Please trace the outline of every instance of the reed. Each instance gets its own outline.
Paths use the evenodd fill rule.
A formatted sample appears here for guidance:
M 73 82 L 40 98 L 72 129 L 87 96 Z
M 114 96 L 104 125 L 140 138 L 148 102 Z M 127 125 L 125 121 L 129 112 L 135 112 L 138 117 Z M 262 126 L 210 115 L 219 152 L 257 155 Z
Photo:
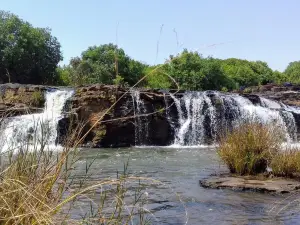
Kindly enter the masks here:
M 219 142 L 219 146 L 217 150 L 220 157 L 227 166 L 231 173 L 235 173 L 241 175 L 254 175 L 265 172 L 273 156 L 278 153 L 281 144 L 283 140 L 282 134 L 278 128 L 278 127 L 272 124 L 263 124 L 253 119 L 243 122 L 232 130 L 221 137 Z

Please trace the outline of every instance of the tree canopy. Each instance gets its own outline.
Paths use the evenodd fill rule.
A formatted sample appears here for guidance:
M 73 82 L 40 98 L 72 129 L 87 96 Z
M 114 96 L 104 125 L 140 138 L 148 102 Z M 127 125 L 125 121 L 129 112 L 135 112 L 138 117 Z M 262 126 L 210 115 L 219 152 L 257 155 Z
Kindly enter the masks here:
M 94 84 L 92 83 L 114 84 L 126 86 L 132 86 L 146 76 L 146 78 L 138 85 L 150 88 L 157 88 L 166 89 L 177 88 L 177 84 L 181 89 L 192 90 L 231 90 L 249 86 L 261 85 L 272 82 L 278 83 L 289 82 L 300 84 L 300 61 L 291 62 L 283 73 L 271 69 L 266 62 L 260 61 L 250 61 L 241 59 L 231 58 L 223 60 L 211 57 L 204 57 L 198 52 L 189 51 L 186 49 L 177 55 L 171 55 L 164 64 L 150 66 L 134 59 L 127 55 L 124 50 L 116 45 L 110 43 L 97 46 L 88 47 L 81 55 L 71 59 L 68 65 L 58 67 L 58 63 L 62 60 L 61 47 L 56 37 L 52 36 L 50 28 L 37 28 L 13 14 L 5 11 L 0 11 L 0 83 L 12 82 L 38 84 L 75 85 Z
M 116 45 L 110 44 L 103 44 L 105 45 L 89 47 L 86 51 L 82 52 L 81 57 L 72 58 L 69 65 L 63 69 L 69 71 L 70 77 L 65 77 L 64 74 L 60 75 L 64 83 L 68 84 L 76 85 L 96 83 L 112 84 L 121 82 L 125 83 L 129 85 L 133 85 L 140 79 L 143 74 L 143 70 L 148 66 L 132 59 L 128 56 L 127 56 L 122 48 L 118 48 Z
M 56 75 L 55 71 L 58 63 L 62 60 L 62 57 L 60 49 L 60 45 L 56 38 L 52 36 L 49 28 L 36 28 L 27 22 L 24 21 L 15 15 L 4 11 L 0 11 L 0 82 L 16 82 L 21 83 L 44 84 L 54 83 L 56 80 Z
M 289 63 L 289 64 L 284 72 L 286 80 L 290 82 L 299 83 L 300 83 L 300 61 L 296 61 Z
M 190 90 L 233 90 L 239 88 L 266 84 L 269 83 L 282 83 L 288 81 L 296 83 L 300 83 L 300 79 L 298 75 L 300 72 L 300 61 L 291 63 L 284 73 L 277 71 L 273 71 L 266 62 L 260 61 L 251 61 L 233 58 L 223 60 L 211 57 L 204 57 L 198 52 L 189 51 L 186 49 L 177 55 L 171 55 L 167 61 L 163 64 L 150 66 L 134 60 L 125 54 L 124 50 L 112 44 L 105 44 L 103 45 L 90 47 L 82 53 L 81 57 L 71 59 L 70 64 L 60 69 L 60 76 L 64 84 L 75 85 L 97 83 L 127 85 L 132 86 L 137 82 L 145 75 L 147 75 L 145 81 L 139 84 L 149 88 L 155 88 L 168 89 L 177 88 L 177 83 L 181 89 Z

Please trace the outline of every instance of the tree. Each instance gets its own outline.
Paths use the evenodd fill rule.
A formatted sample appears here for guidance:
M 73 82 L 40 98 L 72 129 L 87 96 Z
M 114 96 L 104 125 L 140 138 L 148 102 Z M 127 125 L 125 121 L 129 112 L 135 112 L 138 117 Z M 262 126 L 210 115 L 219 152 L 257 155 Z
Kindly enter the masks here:
M 284 73 L 287 79 L 287 81 L 298 84 L 300 83 L 300 61 L 296 61 L 289 63 L 289 64 L 285 70 Z
M 0 82 L 13 82 L 39 84 L 54 84 L 57 80 L 56 68 L 58 63 L 62 58 L 60 49 L 60 45 L 56 38 L 52 36 L 49 28 L 35 28 L 30 24 L 22 20 L 15 15 L 4 11 L 0 11 Z
M 81 57 L 78 57 L 71 59 L 70 64 L 68 70 L 71 71 L 70 76 L 70 80 L 71 84 L 76 85 L 97 83 L 110 84 L 120 83 L 132 86 L 143 76 L 143 71 L 148 66 L 144 64 L 132 59 L 126 55 L 123 49 L 119 48 L 115 45 L 111 44 L 103 44 L 105 45 L 95 46 L 89 47 L 86 51 L 82 52 Z
M 148 66 L 132 59 L 128 56 L 127 56 L 122 48 L 118 48 L 117 46 L 110 43 L 103 45 L 90 47 L 82 53 L 82 60 L 87 61 L 94 65 L 94 72 L 92 76 L 93 83 L 98 82 L 103 83 L 112 84 L 114 79 L 116 79 L 116 76 L 120 76 L 125 80 L 123 81 L 129 84 L 129 85 L 133 85 L 142 77 L 144 68 Z
M 229 89 L 233 88 L 237 88 L 240 86 L 253 86 L 263 84 L 265 84 L 273 81 L 273 70 L 268 67 L 267 63 L 260 61 L 250 61 L 232 58 L 224 60 L 220 63 L 222 64 L 222 68 L 225 74 L 225 76 L 232 80 L 232 84 L 233 86 Z
M 175 80 L 180 86 L 180 88 L 187 90 L 220 90 L 229 83 L 228 79 L 224 74 L 221 68 L 220 60 L 209 57 L 204 59 L 198 52 L 191 52 L 185 49 L 182 53 L 175 56 L 170 56 L 170 60 L 164 65 L 159 67 L 148 79 L 149 86 L 155 88 L 153 87 L 168 88 L 176 88 L 176 85 L 168 77 L 168 75 L 175 79 Z
M 149 67 L 144 70 L 144 73 L 147 75 L 146 82 L 144 85 L 150 88 L 171 89 L 169 88 L 173 87 L 174 88 L 175 86 L 170 78 L 168 77 L 167 72 L 168 65 L 167 64 L 161 65 L 160 65 Z

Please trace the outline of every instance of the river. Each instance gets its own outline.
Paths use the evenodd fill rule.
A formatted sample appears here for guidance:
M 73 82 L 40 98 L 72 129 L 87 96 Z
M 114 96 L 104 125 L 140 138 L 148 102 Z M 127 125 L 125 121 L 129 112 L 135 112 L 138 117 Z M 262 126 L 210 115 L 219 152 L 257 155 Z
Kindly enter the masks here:
M 300 196 L 263 194 L 259 193 L 228 190 L 215 190 L 202 188 L 198 181 L 213 174 L 226 172 L 226 168 L 219 162 L 215 149 L 211 147 L 193 148 L 170 148 L 146 147 L 144 148 L 102 149 L 82 149 L 79 154 L 80 159 L 76 166 L 76 170 L 78 174 L 84 170 L 87 164 L 94 161 L 88 173 L 94 174 L 89 178 L 94 181 L 116 176 L 116 171 L 123 171 L 124 163 L 129 163 L 128 172 L 131 176 L 136 176 L 154 179 L 159 181 L 160 183 L 156 185 L 150 185 L 146 189 L 148 197 L 147 205 L 145 207 L 151 211 L 149 215 L 152 224 L 176 225 L 193 224 L 299 224 L 299 206 L 297 198 Z

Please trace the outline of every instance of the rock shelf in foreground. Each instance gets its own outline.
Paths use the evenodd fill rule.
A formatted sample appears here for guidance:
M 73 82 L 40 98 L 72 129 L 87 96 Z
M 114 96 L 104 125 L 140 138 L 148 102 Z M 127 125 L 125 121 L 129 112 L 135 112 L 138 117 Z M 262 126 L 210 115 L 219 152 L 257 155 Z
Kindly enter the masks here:
M 224 189 L 224 188 L 229 189 L 249 191 L 253 191 L 265 193 L 276 193 L 280 194 L 287 193 L 292 193 L 298 191 L 300 188 L 300 183 L 299 181 L 281 178 L 272 178 L 263 180 L 257 179 L 253 177 L 237 177 L 230 176 L 226 177 L 211 177 L 204 180 L 200 181 L 200 185 L 205 188 Z

